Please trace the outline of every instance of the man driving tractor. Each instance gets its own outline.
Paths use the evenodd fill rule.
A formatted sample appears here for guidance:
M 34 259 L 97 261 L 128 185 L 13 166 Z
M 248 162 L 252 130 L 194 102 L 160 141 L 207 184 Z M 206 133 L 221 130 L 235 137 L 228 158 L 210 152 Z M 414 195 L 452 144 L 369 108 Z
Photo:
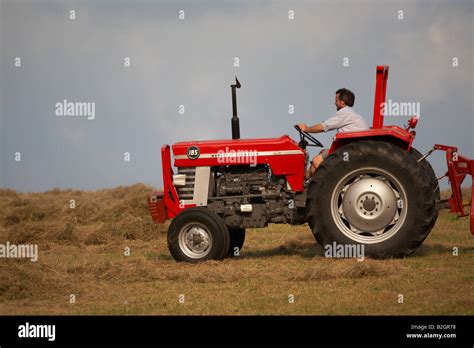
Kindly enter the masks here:
M 337 129 L 337 132 L 348 132 L 368 130 L 369 127 L 366 121 L 352 109 L 355 100 L 355 96 L 353 92 L 344 88 L 342 88 L 336 91 L 335 104 L 337 111 L 335 115 L 325 121 L 312 126 L 308 126 L 304 123 L 297 124 L 303 132 L 314 133 L 326 132 L 332 130 Z M 307 173 L 307 178 L 311 178 L 314 174 L 321 163 L 328 155 L 328 149 L 323 149 L 318 155 L 313 158 L 311 165 Z

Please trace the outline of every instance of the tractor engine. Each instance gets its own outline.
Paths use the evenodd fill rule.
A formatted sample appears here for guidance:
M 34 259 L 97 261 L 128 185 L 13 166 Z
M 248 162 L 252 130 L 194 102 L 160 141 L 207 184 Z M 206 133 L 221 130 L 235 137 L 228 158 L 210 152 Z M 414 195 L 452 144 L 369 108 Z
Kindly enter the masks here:
M 208 208 L 222 217 L 228 226 L 234 228 L 264 227 L 269 223 L 296 223 L 304 220 L 304 211 L 296 210 L 295 194 L 287 189 L 285 178 L 272 175 L 271 168 L 265 164 L 255 166 L 234 166 L 214 167 L 211 171 L 209 189 Z
M 217 168 L 214 173 L 215 179 L 216 196 L 249 195 L 260 195 L 264 194 L 269 195 L 278 195 L 281 190 L 284 181 L 278 182 L 272 182 L 271 172 L 269 168 L 265 166 L 253 167 L 238 167 Z

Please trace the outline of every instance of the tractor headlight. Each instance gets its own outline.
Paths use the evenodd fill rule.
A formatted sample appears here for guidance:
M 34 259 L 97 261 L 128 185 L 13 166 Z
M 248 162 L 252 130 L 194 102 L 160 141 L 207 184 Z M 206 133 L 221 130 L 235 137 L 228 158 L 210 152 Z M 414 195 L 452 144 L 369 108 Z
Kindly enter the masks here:
M 177 187 L 184 186 L 185 186 L 186 180 L 186 174 L 177 174 L 173 175 L 173 185 Z

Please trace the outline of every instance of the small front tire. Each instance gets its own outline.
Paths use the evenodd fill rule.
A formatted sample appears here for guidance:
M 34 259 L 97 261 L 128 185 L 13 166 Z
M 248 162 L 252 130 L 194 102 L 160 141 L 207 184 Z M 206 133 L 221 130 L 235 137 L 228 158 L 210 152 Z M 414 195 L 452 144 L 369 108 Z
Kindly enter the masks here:
M 234 228 L 229 230 L 230 238 L 229 251 L 228 249 L 227 257 L 233 258 L 231 257 L 239 256 L 245 241 L 246 231 L 245 229 L 241 228 Z
M 218 215 L 206 209 L 198 208 L 190 208 L 183 211 L 174 218 L 169 227 L 168 232 L 168 247 L 171 254 L 174 259 L 179 262 L 183 261 L 186 262 L 195 263 L 211 259 L 222 260 L 228 252 L 230 240 L 229 232 L 222 220 Z

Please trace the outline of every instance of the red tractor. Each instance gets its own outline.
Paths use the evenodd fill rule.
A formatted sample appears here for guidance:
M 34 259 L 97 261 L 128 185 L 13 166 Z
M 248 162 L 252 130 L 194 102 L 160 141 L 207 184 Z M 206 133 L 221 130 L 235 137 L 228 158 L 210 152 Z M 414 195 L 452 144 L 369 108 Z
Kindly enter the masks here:
M 303 224 L 307 222 L 317 242 L 324 246 L 328 244 L 354 245 L 363 244 L 366 255 L 375 258 L 399 257 L 411 254 L 421 245 L 435 224 L 441 205 L 450 207 L 451 212 L 466 216 L 460 187 L 466 175 L 474 174 L 474 161 L 458 154 L 456 147 L 436 144 L 425 156 L 412 146 L 415 137 L 416 117 L 412 117 L 405 129 L 397 126 L 384 126 L 383 110 L 389 66 L 377 66 L 373 122 L 371 129 L 359 132 L 339 133 L 335 136 L 327 157 L 310 180 L 305 181 L 305 170 L 308 164 L 307 146 L 323 147 L 321 143 L 310 134 L 303 132 L 295 125 L 301 139 L 297 143 L 287 135 L 277 138 L 241 139 L 236 104 L 236 89 L 241 87 L 238 80 L 231 86 L 233 110 L 232 125 L 232 140 L 218 140 L 177 142 L 172 146 L 176 173 L 172 170 L 169 144 L 161 148 L 164 187 L 162 192 L 154 192 L 147 201 L 153 219 L 157 224 L 173 218 L 168 230 L 168 246 L 173 258 L 178 261 L 197 262 L 210 259 L 220 259 L 237 254 L 244 244 L 246 229 L 264 227 L 271 223 Z M 426 158 L 435 150 L 445 151 L 452 194 L 448 200 L 441 200 L 437 177 Z M 474 235 L 474 206 L 470 207 L 470 230 Z

